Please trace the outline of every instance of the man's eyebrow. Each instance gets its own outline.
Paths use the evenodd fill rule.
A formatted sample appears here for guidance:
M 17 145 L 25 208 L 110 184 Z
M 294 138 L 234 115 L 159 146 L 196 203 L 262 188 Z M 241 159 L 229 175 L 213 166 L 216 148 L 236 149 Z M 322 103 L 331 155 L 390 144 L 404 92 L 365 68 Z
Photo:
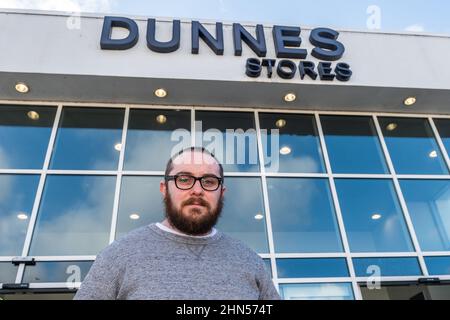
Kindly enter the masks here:
M 181 171 L 175 174 L 178 174 L 176 175 L 184 174 L 193 175 L 192 172 L 185 171 Z
M 176 175 L 183 175 L 183 174 L 195 176 L 192 172 L 186 171 L 180 171 L 180 172 L 173 174 Z M 214 173 L 206 173 L 201 176 L 216 176 L 216 177 L 218 176 Z

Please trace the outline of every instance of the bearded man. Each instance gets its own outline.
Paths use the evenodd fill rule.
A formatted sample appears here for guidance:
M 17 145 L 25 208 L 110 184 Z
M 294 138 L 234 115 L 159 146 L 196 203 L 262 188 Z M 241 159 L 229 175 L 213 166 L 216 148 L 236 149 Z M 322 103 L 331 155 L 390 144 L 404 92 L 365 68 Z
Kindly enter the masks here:
M 225 192 L 223 167 L 213 155 L 204 148 L 192 147 L 180 151 L 168 161 L 165 172 L 164 180 L 160 182 L 160 189 L 166 209 L 165 218 L 161 223 L 154 223 L 135 230 L 114 242 L 100 253 L 77 293 L 74 299 L 189 299 L 202 300 L 206 299 L 225 300 L 276 300 L 280 298 L 261 258 L 244 244 L 214 228 L 221 214 Z

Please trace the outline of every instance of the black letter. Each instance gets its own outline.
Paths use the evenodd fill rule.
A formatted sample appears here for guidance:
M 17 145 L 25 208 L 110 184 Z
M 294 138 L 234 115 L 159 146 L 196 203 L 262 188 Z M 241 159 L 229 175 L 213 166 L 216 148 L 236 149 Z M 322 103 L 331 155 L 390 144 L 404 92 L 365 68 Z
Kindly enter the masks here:
M 246 64 L 246 75 L 250 77 L 259 77 L 261 73 L 261 71 L 260 60 L 256 58 L 248 58 Z
M 271 78 L 272 76 L 272 67 L 276 65 L 275 64 L 276 60 L 274 59 L 263 59 L 262 62 L 262 66 L 266 66 L 267 68 L 267 74 L 268 78 Z
M 242 40 L 260 57 L 265 57 L 267 52 L 266 46 L 263 26 L 259 24 L 256 27 L 256 40 L 240 23 L 233 23 L 233 36 L 235 52 L 235 56 L 242 56 Z
M 325 63 L 321 62 L 318 64 L 318 68 L 320 79 L 323 80 L 331 81 L 334 79 L 335 75 L 331 73 L 332 69 L 331 68 L 331 63 Z
M 199 50 L 199 37 L 201 37 L 204 42 L 213 50 L 216 55 L 223 55 L 224 50 L 223 37 L 223 30 L 222 23 L 216 23 L 216 39 L 212 37 L 212 36 L 207 30 L 204 26 L 197 21 L 192 21 L 192 27 L 191 25 L 192 31 L 192 54 L 198 54 Z
M 172 39 L 167 42 L 160 42 L 155 39 L 156 28 L 155 25 L 155 19 L 148 19 L 147 32 L 147 44 L 148 48 L 155 52 L 164 53 L 169 53 L 175 51 L 179 48 L 180 42 L 180 20 L 174 20 L 173 22 Z
M 316 48 L 313 49 L 311 53 L 316 58 L 327 61 L 334 61 L 340 59 L 344 53 L 345 49 L 342 43 L 336 40 L 339 34 L 337 31 L 331 29 L 325 28 L 316 28 L 311 31 L 309 40 Z
M 299 64 L 299 70 L 301 79 L 303 80 L 305 75 L 307 75 L 314 80 L 316 79 L 318 74 L 314 71 L 315 66 L 314 62 L 310 61 L 301 61 Z
M 348 81 L 350 78 L 352 74 L 352 70 L 351 72 L 350 67 L 347 63 L 337 63 L 337 65 L 335 69 L 336 74 L 336 78 L 340 81 Z
M 117 17 L 105 16 L 102 30 L 101 39 L 100 43 L 101 49 L 112 50 L 124 50 L 128 49 L 132 47 L 137 43 L 138 39 L 138 27 L 135 21 L 128 18 L 121 17 Z M 111 39 L 112 27 L 119 27 L 127 29 L 129 31 L 129 35 L 123 39 Z
M 307 54 L 307 50 L 305 49 L 286 48 L 286 46 L 293 47 L 300 47 L 302 39 L 299 36 L 301 31 L 300 27 L 277 26 L 273 26 L 272 30 L 275 47 L 276 54 L 277 58 L 287 58 L 302 59 L 306 58 Z
M 294 76 L 296 71 L 296 67 L 295 63 L 289 60 L 280 60 L 277 67 L 277 73 L 281 78 L 286 79 L 292 79 Z M 286 71 L 282 69 L 285 68 L 285 67 L 289 69 L 289 71 Z

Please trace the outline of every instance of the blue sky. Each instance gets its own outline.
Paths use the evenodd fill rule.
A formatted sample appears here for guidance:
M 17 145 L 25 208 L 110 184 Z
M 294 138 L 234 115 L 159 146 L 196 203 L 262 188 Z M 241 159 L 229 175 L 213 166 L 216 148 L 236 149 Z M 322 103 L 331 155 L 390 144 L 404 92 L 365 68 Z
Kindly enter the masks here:
M 348 29 L 374 30 L 400 32 L 407 31 L 445 34 L 450 35 L 450 1 L 438 0 L 348 0 L 342 1 L 322 0 L 308 1 L 296 0 L 190 0 L 165 0 L 161 1 L 151 0 L 0 0 L 0 8 L 12 8 L 69 11 L 76 11 L 104 13 L 119 15 L 135 15 L 165 17 L 174 17 L 198 19 L 207 19 L 228 22 L 253 22 L 269 24 L 281 24 L 305 26 L 323 26 L 335 28 Z

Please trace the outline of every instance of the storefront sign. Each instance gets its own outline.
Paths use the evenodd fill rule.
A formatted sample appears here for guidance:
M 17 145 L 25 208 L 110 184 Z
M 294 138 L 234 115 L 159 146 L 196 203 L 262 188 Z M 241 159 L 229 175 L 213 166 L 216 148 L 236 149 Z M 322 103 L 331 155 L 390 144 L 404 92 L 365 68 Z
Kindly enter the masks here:
M 327 28 L 316 28 L 310 31 L 309 41 L 314 47 L 309 54 L 315 58 L 326 62 L 315 63 L 307 59 L 309 53 L 307 49 L 302 48 L 301 27 L 285 26 L 272 26 L 272 34 L 276 56 L 279 60 L 272 58 L 266 58 L 267 51 L 264 27 L 258 23 L 255 28 L 255 37 L 244 27 L 238 23 L 232 24 L 234 56 L 242 56 L 242 42 L 246 43 L 249 48 L 256 54 L 258 58 L 250 58 L 246 60 L 245 71 L 247 76 L 256 78 L 263 75 L 271 79 L 275 71 L 279 77 L 285 79 L 292 79 L 297 75 L 302 79 L 307 77 L 315 81 L 318 76 L 320 80 L 329 81 L 336 79 L 340 81 L 348 81 L 352 74 L 349 63 L 338 62 L 334 66 L 332 62 L 341 59 L 345 51 L 344 45 L 337 40 L 339 35 L 337 31 Z M 130 18 L 106 16 L 104 20 L 100 43 L 101 49 L 106 50 L 126 50 L 133 47 L 138 41 L 139 35 L 137 23 Z M 200 39 L 218 56 L 223 55 L 224 49 L 223 24 L 217 21 L 214 36 L 198 21 L 191 21 L 191 54 L 199 54 L 199 45 Z M 163 42 L 156 40 L 156 19 L 148 19 L 146 37 L 147 47 L 152 51 L 160 53 L 169 53 L 178 50 L 180 45 L 180 20 L 172 20 L 172 36 L 171 40 Z M 116 27 L 126 28 L 129 33 L 126 38 L 118 39 L 111 39 L 112 31 Z M 298 63 L 290 59 L 301 59 Z

